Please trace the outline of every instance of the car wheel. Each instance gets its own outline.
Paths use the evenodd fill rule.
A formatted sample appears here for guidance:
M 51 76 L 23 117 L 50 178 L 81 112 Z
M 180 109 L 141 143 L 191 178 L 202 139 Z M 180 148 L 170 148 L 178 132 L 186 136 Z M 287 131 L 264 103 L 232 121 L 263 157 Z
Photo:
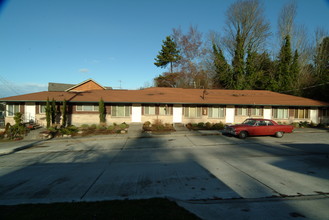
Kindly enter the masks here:
M 284 134 L 283 132 L 279 131 L 280 132 L 276 132 L 275 135 L 277 138 L 282 138 Z
M 245 131 L 241 131 L 238 136 L 239 138 L 244 139 L 248 136 L 247 132 Z

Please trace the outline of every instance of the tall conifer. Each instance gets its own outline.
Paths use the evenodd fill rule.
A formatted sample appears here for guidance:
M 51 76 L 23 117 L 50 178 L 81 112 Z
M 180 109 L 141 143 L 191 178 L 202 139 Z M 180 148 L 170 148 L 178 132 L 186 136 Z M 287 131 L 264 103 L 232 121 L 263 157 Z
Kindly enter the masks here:
M 240 29 L 238 27 L 236 38 L 236 42 L 234 55 L 232 63 L 233 71 L 233 85 L 232 89 L 244 89 L 244 79 L 245 81 L 244 72 L 244 47 L 241 34 L 240 31 Z
M 168 36 L 167 35 L 166 40 L 163 41 L 162 49 L 161 50 L 155 59 L 156 62 L 154 64 L 158 67 L 164 68 L 167 67 L 168 64 L 170 64 L 170 71 L 172 74 L 173 70 L 173 63 L 178 61 L 182 58 L 181 57 L 179 54 L 180 51 L 177 49 L 177 45 L 176 44 L 170 36 Z
M 226 60 L 220 47 L 213 43 L 213 50 L 214 64 L 216 75 L 215 73 L 214 80 L 214 85 L 219 88 L 230 88 L 232 84 L 232 80 L 231 78 L 232 76 L 230 71 L 230 67 Z

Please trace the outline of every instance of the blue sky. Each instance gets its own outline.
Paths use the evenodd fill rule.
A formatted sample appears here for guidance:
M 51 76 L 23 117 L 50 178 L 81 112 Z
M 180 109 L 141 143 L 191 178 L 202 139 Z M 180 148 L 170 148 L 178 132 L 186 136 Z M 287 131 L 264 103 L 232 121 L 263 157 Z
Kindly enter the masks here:
M 90 78 L 105 86 L 120 87 L 127 89 L 138 89 L 146 84 L 151 85 L 152 79 L 162 73 L 165 69 L 157 68 L 153 63 L 156 56 L 166 36 L 172 34 L 172 28 L 180 27 L 186 31 L 190 25 L 196 25 L 205 36 L 210 30 L 222 33 L 225 25 L 225 13 L 227 9 L 235 0 L 171 0 L 164 1 L 150 0 L 9 0 L 3 3 L 0 12 L 0 97 L 46 90 L 48 82 L 59 82 L 76 84 Z M 312 36 L 316 27 L 322 27 L 329 30 L 329 0 L 297 0 L 298 9 L 296 23 L 305 25 Z M 273 33 L 277 33 L 277 18 L 283 5 L 290 2 L 290 0 L 259 0 L 264 4 L 266 17 L 270 21 Z

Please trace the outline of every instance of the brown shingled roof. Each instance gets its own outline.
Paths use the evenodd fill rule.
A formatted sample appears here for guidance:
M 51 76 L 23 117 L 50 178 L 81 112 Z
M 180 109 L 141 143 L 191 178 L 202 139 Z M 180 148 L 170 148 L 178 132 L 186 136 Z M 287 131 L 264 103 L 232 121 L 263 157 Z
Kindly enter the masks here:
M 155 87 L 141 90 L 97 90 L 81 92 L 41 92 L 3 98 L 0 101 L 32 101 L 36 102 L 41 101 L 52 100 L 53 98 L 57 101 L 62 101 L 65 99 L 72 102 L 99 102 L 101 97 L 106 103 L 147 103 L 198 104 L 220 104 L 243 105 L 260 105 L 283 106 L 329 106 L 329 103 L 319 101 L 301 97 L 294 96 L 263 90 L 218 90 L 212 89 L 208 90 L 198 89 L 168 88 Z

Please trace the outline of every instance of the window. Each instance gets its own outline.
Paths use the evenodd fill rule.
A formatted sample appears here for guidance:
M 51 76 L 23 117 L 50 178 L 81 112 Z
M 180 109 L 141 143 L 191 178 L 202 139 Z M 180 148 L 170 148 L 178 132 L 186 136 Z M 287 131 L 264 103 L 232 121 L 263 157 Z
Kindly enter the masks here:
M 211 118 L 223 118 L 225 116 L 224 113 L 224 107 L 209 107 L 208 110 L 208 117 Z
M 14 116 L 15 114 L 15 113 L 19 112 L 19 105 L 17 104 L 11 104 L 7 105 L 8 107 L 7 112 L 7 116 Z
M 247 116 L 248 114 L 248 108 L 244 107 L 238 107 L 236 112 L 237 114 L 235 115 L 243 116 Z
M 97 105 L 77 105 L 76 108 L 77 111 L 99 111 L 99 106 Z
M 144 106 L 144 115 L 155 115 L 156 114 L 155 107 L 156 106 Z
M 159 115 L 170 115 L 170 107 L 168 106 L 159 106 Z
M 112 116 L 115 117 L 129 117 L 130 115 L 130 106 L 112 106 Z
M 276 108 L 274 109 L 273 110 L 273 117 L 276 119 L 288 119 L 288 109 L 286 108 Z
M 295 109 L 295 112 L 294 117 L 300 119 L 308 119 L 309 117 L 309 109 Z
M 258 107 L 256 108 L 251 108 L 251 115 L 254 116 L 262 116 L 263 114 L 263 110 L 262 112 L 263 109 Z
M 39 109 L 39 113 L 44 114 L 46 111 L 46 105 L 44 104 L 40 104 Z
M 184 116 L 188 118 L 197 118 L 201 117 L 201 108 L 199 107 L 185 107 L 184 110 Z

